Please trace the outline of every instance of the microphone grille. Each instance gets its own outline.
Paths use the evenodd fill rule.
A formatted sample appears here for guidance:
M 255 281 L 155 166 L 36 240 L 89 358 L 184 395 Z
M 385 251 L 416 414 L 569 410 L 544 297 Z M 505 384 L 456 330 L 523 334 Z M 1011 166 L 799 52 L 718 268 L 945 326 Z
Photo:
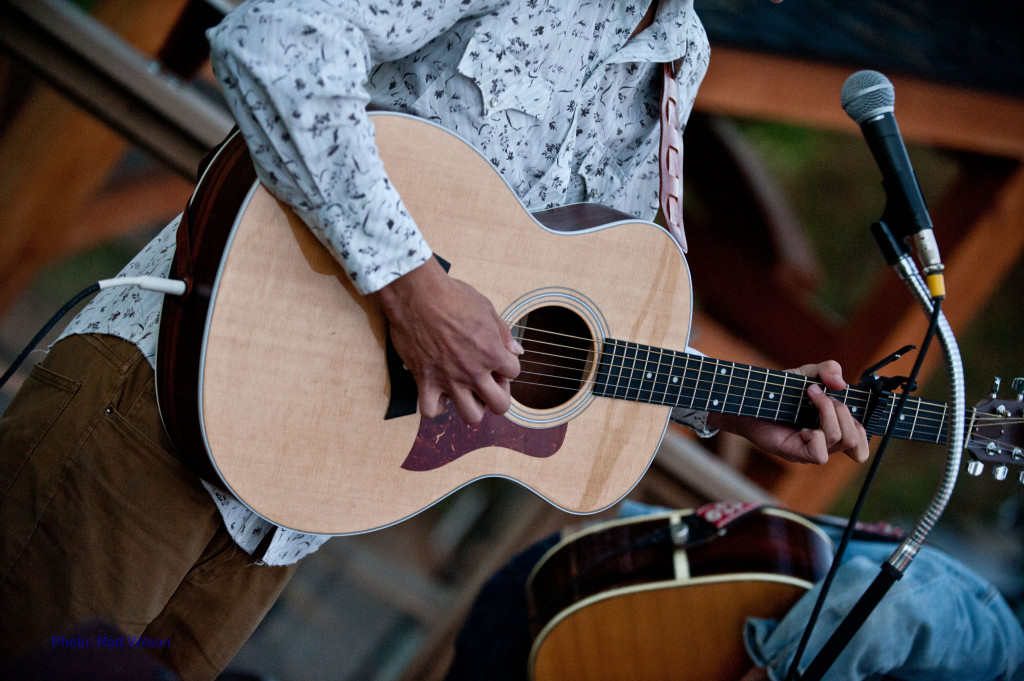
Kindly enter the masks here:
M 894 89 L 890 81 L 881 73 L 869 70 L 862 70 L 851 75 L 844 84 L 841 91 L 841 103 L 844 110 L 858 125 L 871 118 L 886 113 L 894 112 Z

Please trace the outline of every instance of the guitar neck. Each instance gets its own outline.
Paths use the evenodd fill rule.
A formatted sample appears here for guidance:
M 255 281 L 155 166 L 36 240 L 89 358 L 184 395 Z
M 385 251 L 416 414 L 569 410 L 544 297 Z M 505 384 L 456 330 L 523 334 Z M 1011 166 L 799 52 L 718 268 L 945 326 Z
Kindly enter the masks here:
M 797 374 L 753 366 L 607 338 L 604 343 L 593 393 L 599 396 L 757 418 L 802 427 L 817 427 L 819 414 L 807 394 L 808 387 L 816 381 Z M 909 396 L 892 434 L 896 438 L 940 444 L 946 441 L 947 404 Z M 827 394 L 846 405 L 871 436 L 884 433 L 895 411 L 898 397 L 890 393 L 877 394 L 861 388 L 849 387 L 839 391 L 827 390 Z

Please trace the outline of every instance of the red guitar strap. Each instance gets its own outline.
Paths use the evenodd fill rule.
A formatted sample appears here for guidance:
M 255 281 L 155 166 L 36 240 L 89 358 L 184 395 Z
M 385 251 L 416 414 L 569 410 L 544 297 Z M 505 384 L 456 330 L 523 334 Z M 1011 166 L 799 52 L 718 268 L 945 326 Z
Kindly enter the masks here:
M 753 502 L 716 502 L 707 504 L 696 509 L 693 514 L 711 524 L 717 530 L 722 530 L 730 524 L 756 510 L 765 508 L 764 504 Z
M 683 227 L 682 212 L 683 173 L 682 160 L 683 138 L 679 120 L 678 83 L 675 77 L 676 63 L 664 63 L 663 68 L 663 90 L 660 109 L 661 125 L 659 162 L 660 186 L 660 205 L 665 227 L 676 241 L 684 253 L 687 252 L 687 243 Z

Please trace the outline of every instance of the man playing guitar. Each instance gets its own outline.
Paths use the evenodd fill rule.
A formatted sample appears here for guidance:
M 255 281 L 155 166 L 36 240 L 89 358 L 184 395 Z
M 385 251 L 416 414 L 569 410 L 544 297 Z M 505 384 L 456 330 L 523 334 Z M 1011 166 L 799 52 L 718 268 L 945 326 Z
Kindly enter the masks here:
M 214 72 L 252 155 L 261 183 L 296 213 L 344 269 L 355 288 L 386 312 L 396 350 L 416 378 L 420 413 L 429 419 L 452 402 L 466 423 L 478 423 L 486 410 L 501 415 L 510 407 L 510 383 L 519 375 L 519 346 L 489 300 L 441 269 L 378 159 L 367 106 L 409 113 L 438 123 L 467 139 L 496 167 L 528 210 L 586 201 L 605 204 L 641 219 L 653 219 L 657 209 L 660 64 L 678 62 L 679 124 L 684 125 L 708 62 L 709 45 L 690 0 L 564 2 L 560 0 L 249 0 L 210 32 Z M 68 327 L 6 412 L 0 427 L 0 528 L 0 598 L 7 614 L 0 623 L 5 659 L 93 617 L 107 618 L 130 635 L 170 640 L 171 645 L 150 651 L 185 679 L 214 678 L 243 643 L 282 589 L 297 562 L 327 538 L 276 528 L 187 469 L 163 430 L 154 395 L 152 374 L 163 294 L 116 289 L 102 292 Z M 866 435 L 847 409 L 813 384 L 806 395 L 819 412 L 820 428 L 796 429 L 741 418 L 689 413 L 678 417 L 704 433 L 720 428 L 738 432 L 783 459 L 821 464 L 840 450 L 860 462 L 868 457 Z M 175 250 L 176 219 L 125 268 L 123 274 L 166 276 Z M 829 361 L 796 369 L 834 391 L 846 387 L 838 364 Z

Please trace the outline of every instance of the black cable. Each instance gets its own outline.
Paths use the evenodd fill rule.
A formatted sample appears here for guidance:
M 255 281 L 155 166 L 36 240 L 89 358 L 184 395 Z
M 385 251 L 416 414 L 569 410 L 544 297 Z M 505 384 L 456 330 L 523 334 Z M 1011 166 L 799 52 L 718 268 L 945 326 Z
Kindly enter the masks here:
M 859 517 L 869 491 L 891 438 L 894 427 L 910 393 L 928 350 L 930 343 L 936 332 L 941 309 L 941 298 L 934 298 L 930 323 L 913 368 L 902 390 L 893 413 L 857 498 L 842 536 L 828 574 L 825 579 L 787 674 L 786 681 L 795 681 L 798 677 L 797 670 L 819 616 Z
M 895 582 L 902 578 L 903 572 L 885 561 L 875 579 L 841 622 L 831 637 L 821 649 L 806 670 L 803 679 L 807 680 L 821 679 L 842 652 Z
M 100 283 L 95 283 L 78 293 L 61 308 L 42 328 L 14 360 L 0 379 L 0 390 L 3 387 L 36 346 L 56 324 L 61 319 L 84 298 L 100 290 Z

